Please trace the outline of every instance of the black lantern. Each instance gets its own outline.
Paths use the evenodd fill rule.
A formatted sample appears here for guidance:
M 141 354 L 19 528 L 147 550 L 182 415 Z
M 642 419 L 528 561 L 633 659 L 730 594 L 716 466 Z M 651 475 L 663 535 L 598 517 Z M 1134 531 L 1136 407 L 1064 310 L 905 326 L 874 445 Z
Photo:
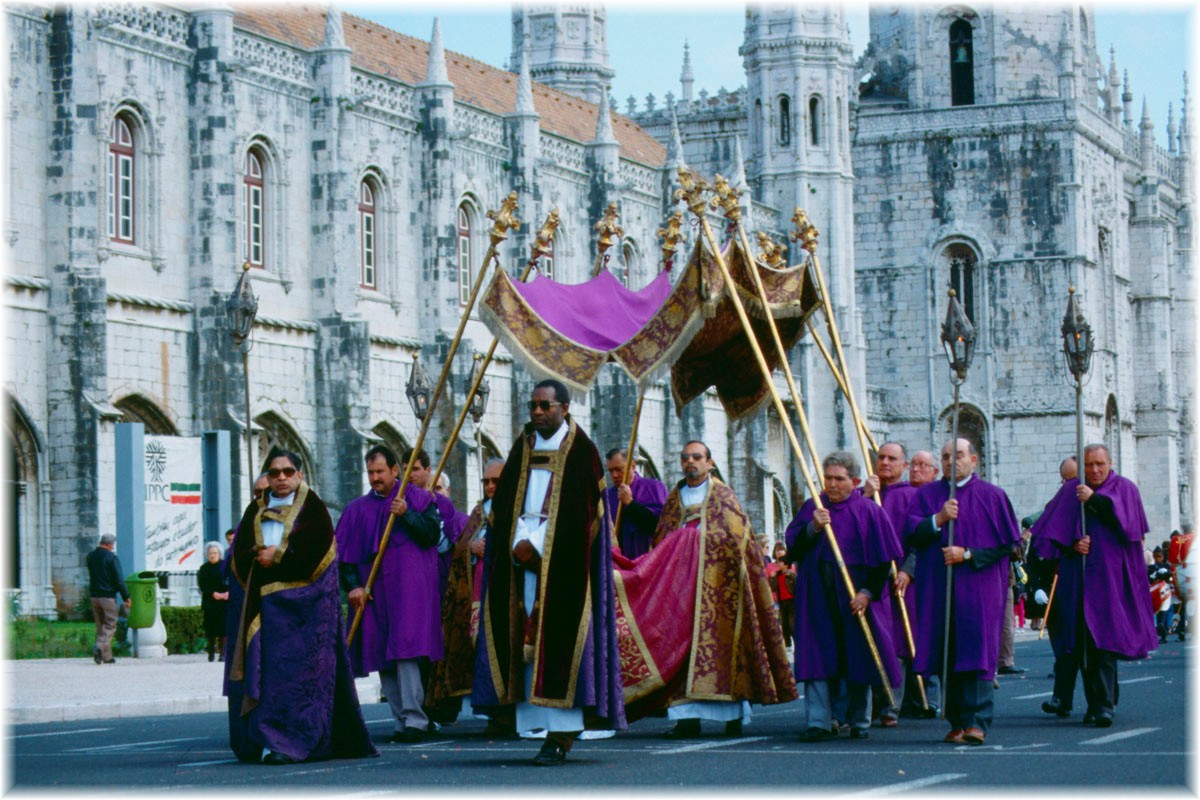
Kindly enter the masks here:
M 420 363 L 418 353 L 413 353 L 413 364 L 405 390 L 407 396 L 415 416 L 423 423 L 429 411 L 432 392 L 432 387 L 430 379 Z
M 485 378 L 480 380 L 479 384 L 471 401 L 469 410 L 474 422 L 477 426 L 481 424 L 485 414 L 490 393 L 489 383 Z M 468 386 L 474 386 L 476 381 L 479 377 L 482 359 L 481 355 L 476 352 L 471 371 L 468 378 Z
M 955 290 L 951 289 L 949 293 L 949 303 L 945 320 L 941 329 L 941 338 L 954 378 L 959 383 L 965 380 L 974 352 L 974 344 L 976 332 L 957 299 Z
M 227 325 L 231 336 L 236 346 L 241 346 L 250 335 L 255 319 L 258 306 L 257 299 L 253 292 L 249 275 L 250 265 L 244 262 L 242 273 L 234 290 L 229 297 L 226 304 Z
M 1069 370 L 1078 382 L 1087 372 L 1094 347 L 1092 330 L 1084 316 L 1081 302 L 1078 298 L 1074 287 L 1070 287 L 1067 307 L 1061 328 L 1064 350 Z

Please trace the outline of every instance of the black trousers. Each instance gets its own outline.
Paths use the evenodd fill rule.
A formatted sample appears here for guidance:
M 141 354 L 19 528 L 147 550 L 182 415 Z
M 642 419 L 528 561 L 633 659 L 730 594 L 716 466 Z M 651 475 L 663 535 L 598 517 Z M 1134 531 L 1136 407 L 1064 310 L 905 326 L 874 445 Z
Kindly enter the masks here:
M 1114 653 L 1098 649 L 1086 624 L 1081 622 L 1076 642 L 1083 645 L 1083 661 L 1080 671 L 1082 675 L 1087 712 L 1093 714 L 1100 713 L 1113 714 L 1118 700 L 1117 657 Z M 1056 685 L 1058 674 L 1056 670 Z

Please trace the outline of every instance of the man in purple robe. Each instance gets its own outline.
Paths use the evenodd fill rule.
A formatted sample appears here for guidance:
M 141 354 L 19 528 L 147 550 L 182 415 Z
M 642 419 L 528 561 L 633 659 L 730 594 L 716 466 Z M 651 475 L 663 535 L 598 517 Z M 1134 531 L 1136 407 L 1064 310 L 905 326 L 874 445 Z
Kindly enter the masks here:
M 1033 541 L 1045 557 L 1058 557 L 1058 581 L 1049 626 L 1059 638 L 1061 652 L 1076 656 L 1082 673 L 1087 710 L 1082 722 L 1099 727 L 1111 727 L 1117 698 L 1117 660 L 1140 660 L 1157 647 L 1149 594 L 1146 583 L 1142 541 L 1149 527 L 1136 484 L 1113 471 L 1111 457 L 1105 444 L 1091 444 L 1084 449 L 1084 483 L 1066 480 L 1032 529 Z M 1056 685 L 1055 700 L 1069 711 L 1074 689 L 1073 675 L 1069 692 Z M 1081 529 L 1081 510 L 1087 530 Z
M 667 490 L 664 484 L 657 480 L 638 475 L 634 464 L 627 464 L 626 450 L 615 447 L 606 454 L 606 467 L 613 484 L 603 492 L 603 530 L 611 535 L 614 543 L 627 558 L 634 559 L 650 550 L 659 518 L 667 496 Z M 626 468 L 634 470 L 631 483 L 626 486 L 624 482 Z M 619 507 L 621 531 L 613 532 Z
M 336 564 L 334 531 L 326 506 L 303 480 L 302 461 L 293 453 L 275 450 L 268 464 L 269 491 L 249 504 L 237 528 L 229 561 L 231 577 L 226 629 L 237 632 L 226 662 L 224 693 L 228 699 L 231 750 L 243 761 L 279 764 L 338 757 L 378 756 L 363 719 L 346 650 Z
M 931 678 L 925 688 L 928 707 L 922 705 L 916 674 L 912 669 L 912 653 L 909 647 L 908 635 L 897 599 L 904 604 L 910 628 L 915 618 L 915 605 L 911 586 L 912 574 L 915 570 L 915 555 L 906 550 L 904 559 L 896 564 L 897 570 L 894 581 L 889 581 L 886 591 L 892 607 L 892 638 L 896 656 L 900 661 L 904 679 L 893 694 L 896 706 L 880 708 L 878 716 L 883 727 L 896 727 L 900 715 L 926 717 L 935 716 L 939 698 L 938 685 L 935 678 Z M 863 483 L 863 495 L 873 499 L 878 491 L 882 505 L 898 537 L 905 528 L 909 506 L 918 489 L 904 478 L 904 471 L 910 467 L 904 445 L 897 442 L 885 442 L 877 451 L 875 475 L 869 476 Z
M 834 699 L 845 690 L 851 739 L 867 739 L 871 720 L 871 687 L 882 681 L 857 617 L 866 614 L 891 687 L 902 681 L 898 660 L 886 657 L 893 652 L 890 602 L 885 593 L 891 562 L 902 555 L 901 546 L 886 512 L 855 489 L 860 482 L 858 463 L 850 453 L 836 450 L 823 460 L 824 491 L 821 498 L 823 507 L 818 509 L 812 500 L 807 501 L 785 532 L 789 560 L 798 563 L 794 605 L 795 678 L 804 682 L 806 728 L 801 740 L 817 743 L 837 736 L 831 722 Z M 856 593 L 851 600 L 826 530 L 831 527 Z
M 1008 581 L 1009 556 L 1021 540 L 1017 520 L 1004 491 L 974 475 L 978 459 L 971 442 L 959 438 L 956 443 L 947 442 L 941 452 L 943 479 L 924 485 L 911 503 L 904 536 L 905 544 L 916 552 L 916 647 L 915 670 L 925 676 L 941 673 L 945 717 L 952 727 L 944 741 L 955 744 L 982 745 L 993 718 L 993 681 L 997 665 Z M 947 601 L 951 607 L 949 662 L 944 664 L 943 650 Z M 956 470 L 956 499 L 949 499 L 952 465 Z M 952 591 L 947 599 L 947 567 L 953 568 Z M 949 546 L 949 521 L 954 520 L 954 546 Z
M 430 721 L 422 707 L 424 696 L 421 662 L 441 659 L 443 651 L 438 592 L 436 544 L 438 535 L 438 519 L 431 495 L 410 483 L 400 498 L 399 464 L 392 449 L 381 445 L 371 448 L 365 458 L 370 491 L 346 505 L 337 527 L 339 571 L 352 611 L 364 608 L 359 634 L 351 644 L 350 657 L 356 676 L 379 672 L 381 687 L 396 722 L 388 743 L 414 744 L 424 740 Z M 365 589 L 389 516 L 397 516 L 370 595 Z
M 493 501 L 491 533 L 486 537 L 481 624 L 476 644 L 476 663 L 471 705 L 492 716 L 504 706 L 515 706 L 517 730 L 546 729 L 546 742 L 532 762 L 539 766 L 561 766 L 578 735 L 586 728 L 614 730 L 626 728 L 620 658 L 618 650 L 612 553 L 609 536 L 600 530 L 600 497 L 604 475 L 595 445 L 569 415 L 570 395 L 565 385 L 553 379 L 536 384 L 529 402 L 530 423 L 515 441 L 502 472 Z

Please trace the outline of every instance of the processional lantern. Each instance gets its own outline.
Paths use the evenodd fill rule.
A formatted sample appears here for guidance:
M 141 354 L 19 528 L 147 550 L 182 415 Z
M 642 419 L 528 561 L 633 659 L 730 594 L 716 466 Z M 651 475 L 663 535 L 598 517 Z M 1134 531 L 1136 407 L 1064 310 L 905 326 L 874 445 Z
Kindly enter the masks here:
M 485 378 L 480 379 L 480 371 L 482 356 L 476 352 L 467 382 L 468 386 L 474 386 L 479 379 L 479 384 L 471 401 L 469 410 L 473 420 L 477 426 L 481 424 L 485 414 L 490 393 L 489 381 Z
M 1084 315 L 1081 301 L 1079 300 L 1074 287 L 1070 287 L 1067 307 L 1061 329 L 1065 354 L 1068 368 L 1074 378 L 1078 381 L 1088 372 L 1094 348 L 1092 330 Z
M 413 364 L 405 390 L 407 396 L 414 414 L 420 422 L 424 422 L 429 412 L 432 394 L 432 385 L 428 375 L 421 365 L 418 353 L 413 353 Z
M 249 273 L 250 267 L 249 263 L 243 263 L 243 270 L 233 291 L 226 302 L 226 313 L 227 327 L 235 345 L 240 347 L 249 337 L 256 317 L 258 302 L 253 292 Z
M 957 384 L 965 381 L 974 352 L 976 332 L 958 300 L 955 292 L 952 288 L 949 292 L 949 302 L 946 317 L 941 327 L 941 338 L 952 374 L 952 378 Z

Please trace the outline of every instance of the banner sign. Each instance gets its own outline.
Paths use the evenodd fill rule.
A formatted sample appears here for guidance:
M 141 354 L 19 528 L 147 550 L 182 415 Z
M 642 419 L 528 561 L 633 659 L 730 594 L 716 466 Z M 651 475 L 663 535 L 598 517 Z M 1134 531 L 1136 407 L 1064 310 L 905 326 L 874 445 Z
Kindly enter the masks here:
M 202 438 L 147 435 L 145 439 L 145 565 L 146 570 L 180 572 L 195 571 L 203 561 L 203 508 L 201 504 L 202 460 Z

